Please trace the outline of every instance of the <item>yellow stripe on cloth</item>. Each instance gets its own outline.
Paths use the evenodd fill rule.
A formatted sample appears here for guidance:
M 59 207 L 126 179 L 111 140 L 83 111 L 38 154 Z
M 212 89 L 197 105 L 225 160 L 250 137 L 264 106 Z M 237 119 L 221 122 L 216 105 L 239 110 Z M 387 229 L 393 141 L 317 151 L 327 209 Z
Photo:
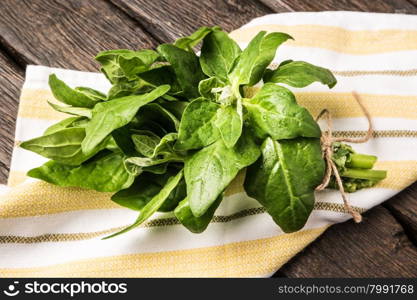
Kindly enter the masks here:
M 0 276 L 5 277 L 123 277 L 233 277 L 262 276 L 275 271 L 325 231 L 327 227 L 307 230 L 289 234 L 283 234 L 269 238 L 238 242 L 218 246 L 151 253 L 132 254 L 81 260 L 49 266 L 27 268 L 5 269 L 0 269 Z
M 302 47 L 311 47 L 320 48 L 345 53 L 358 55 L 384 53 L 398 51 L 417 50 L 417 30 L 348 30 L 340 27 L 320 25 L 310 25 L 306 24 L 300 25 L 290 25 L 266 24 L 252 27 L 245 27 L 231 32 L 231 37 L 239 43 L 248 43 L 259 31 L 264 30 L 270 32 L 284 32 L 289 34 L 296 40 L 287 42 L 286 45 Z
M 30 118 L 50 120 L 61 120 L 69 116 L 68 114 L 62 113 L 54 110 L 47 102 L 57 102 L 52 94 L 51 90 L 39 89 L 31 89 L 27 88 L 22 90 L 20 98 L 18 117 L 21 118 Z M 66 106 L 63 103 L 62 106 Z
M 39 215 L 50 214 L 78 210 L 97 209 L 120 208 L 119 206 L 110 200 L 110 193 L 103 193 L 77 188 L 62 188 L 43 182 L 33 182 L 18 185 L 12 189 L 12 191 L 2 197 L 2 208 L 0 211 L 0 217 L 5 218 L 21 217 Z M 381 161 L 376 164 L 375 168 L 387 170 L 389 175 L 386 179 L 380 182 L 376 187 L 397 190 L 401 190 L 413 183 L 417 177 L 417 161 Z M 231 184 L 225 194 L 229 195 L 235 194 L 243 191 L 242 185 L 243 181 L 243 173 L 241 173 Z M 16 171 L 11 171 L 10 176 L 15 176 Z
M 313 116 L 316 116 L 325 108 L 331 112 L 333 118 L 364 117 L 363 112 L 354 99 L 352 93 L 324 92 L 301 92 L 296 94 L 297 102 L 308 109 Z M 365 106 L 369 113 L 374 118 L 381 117 L 411 119 L 417 119 L 417 96 L 384 95 L 370 94 L 364 94 L 360 93 L 361 103 Z
M 335 92 L 299 92 L 295 93 L 299 104 L 305 106 L 315 117 L 322 109 L 327 108 L 332 114 L 332 118 L 359 117 L 363 117 L 363 113 L 360 108 L 356 103 L 351 93 Z M 412 119 L 417 119 L 417 96 L 389 95 L 367 94 L 359 94 L 361 98 L 362 103 L 366 106 L 372 117 L 393 117 Z M 50 91 L 39 89 L 25 89 L 22 93 L 19 111 L 19 117 L 49 120 L 60 120 L 70 115 L 60 113 L 55 111 L 47 104 L 47 100 L 54 101 Z M 255 94 L 257 88 L 252 88 L 247 91 L 247 98 Z
M 14 235 L 0 235 L 0 244 L 24 244 L 45 243 L 68 242 L 89 240 L 101 237 L 120 231 L 131 224 L 127 224 L 124 226 L 114 227 L 92 232 L 55 233 L 46 233 L 34 236 Z M 254 208 L 244 209 L 230 215 L 215 215 L 210 223 L 227 223 L 242 218 L 266 213 L 266 209 L 263 207 L 252 207 Z M 162 217 L 149 220 L 139 226 L 141 228 L 162 227 L 180 225 L 180 221 L 175 217 Z M 340 203 L 322 202 L 316 202 L 314 205 L 314 210 L 322 210 L 349 214 L 344 205 Z M 364 213 L 366 209 L 355 206 L 350 206 L 353 210 L 359 213 Z

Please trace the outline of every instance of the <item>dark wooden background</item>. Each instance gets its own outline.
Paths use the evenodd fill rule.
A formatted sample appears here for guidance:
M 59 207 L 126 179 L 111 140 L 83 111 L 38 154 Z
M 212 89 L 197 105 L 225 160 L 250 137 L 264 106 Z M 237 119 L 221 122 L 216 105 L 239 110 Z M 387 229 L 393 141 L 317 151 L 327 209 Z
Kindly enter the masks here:
M 276 12 L 301 11 L 344 10 L 417 14 L 417 0 L 378 0 L 374 1 L 346 0 L 327 0 L 313 1 L 291 0 L 191 0 L 56 0 L 0 0 L 0 183 L 6 183 L 10 162 L 19 94 L 23 81 L 25 66 L 29 63 L 91 71 L 97 71 L 97 66 L 91 58 L 98 52 L 106 49 L 155 47 L 158 43 L 169 42 L 180 36 L 189 34 L 202 25 L 219 25 L 229 31 L 237 28 L 255 17 Z M 417 277 L 417 185 L 416 183 L 392 199 L 366 213 L 362 224 L 354 224 L 350 221 L 333 226 L 315 242 L 285 265 L 274 275 L 281 277 Z

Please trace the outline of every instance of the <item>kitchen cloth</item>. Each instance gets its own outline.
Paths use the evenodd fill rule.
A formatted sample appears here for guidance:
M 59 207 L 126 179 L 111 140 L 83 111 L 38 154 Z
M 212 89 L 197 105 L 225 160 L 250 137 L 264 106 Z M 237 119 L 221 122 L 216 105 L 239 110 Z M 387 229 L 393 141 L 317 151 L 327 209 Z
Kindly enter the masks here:
M 110 194 L 74 188 L 63 188 L 25 177 L 25 172 L 45 162 L 43 157 L 18 147 L 20 142 L 41 135 L 47 127 L 68 116 L 54 111 L 46 102 L 54 100 L 47 83 L 49 74 L 54 73 L 71 86 L 87 86 L 106 92 L 110 85 L 102 74 L 52 68 L 41 66 L 28 66 L 20 100 L 14 149 L 7 189 L 3 187 L 0 199 L 0 277 L 213 277 L 265 277 L 271 275 L 333 224 L 346 221 L 351 217 L 344 209 L 339 191 L 329 190 L 317 192 L 315 208 L 304 228 L 298 232 L 285 235 L 257 202 L 246 195 L 242 188 L 243 172 L 239 175 L 227 191 L 227 195 L 207 230 L 201 234 L 190 233 L 169 213 L 157 214 L 143 226 L 123 235 L 107 240 L 101 238 L 133 222 L 138 213 L 119 206 L 110 200 Z M 254 20 L 230 34 L 243 47 L 261 30 L 287 32 L 295 38 L 279 47 L 274 63 L 289 59 L 306 61 L 332 70 L 339 83 L 331 90 L 317 83 L 303 89 L 293 89 L 300 104 L 304 106 L 316 117 L 324 107 L 331 111 L 334 121 L 335 136 L 358 137 L 366 134 L 367 122 L 351 91 L 356 91 L 373 118 L 374 138 L 363 144 L 355 144 L 354 148 L 361 153 L 377 155 L 379 160 L 374 168 L 388 170 L 388 177 L 373 188 L 349 194 L 350 203 L 356 211 L 363 212 L 383 202 L 417 180 L 417 16 L 347 12 L 320 12 L 316 13 L 288 13 L 268 15 Z

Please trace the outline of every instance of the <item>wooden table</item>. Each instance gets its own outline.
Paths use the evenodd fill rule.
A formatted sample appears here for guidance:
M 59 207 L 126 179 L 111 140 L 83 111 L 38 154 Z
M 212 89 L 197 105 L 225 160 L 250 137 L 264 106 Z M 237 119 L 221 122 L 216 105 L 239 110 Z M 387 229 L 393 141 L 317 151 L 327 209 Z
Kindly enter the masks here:
M 346 10 L 417 14 L 417 0 L 383 0 L 371 1 L 349 0 L 326 0 L 314 1 L 292 0 L 209 0 L 152 0 L 0 0 L 0 7 L 0 183 L 6 183 L 10 161 L 19 94 L 26 64 L 37 64 L 91 71 L 97 71 L 98 67 L 91 58 L 98 52 L 105 49 L 155 47 L 158 43 L 169 42 L 180 36 L 189 34 L 202 25 L 220 25 L 226 30 L 233 30 L 255 17 L 276 12 L 299 11 Z M 361 224 L 354 224 L 350 221 L 333 226 L 315 242 L 280 269 L 274 276 L 287 277 L 417 277 L 417 187 L 416 183 L 392 199 L 366 213 Z

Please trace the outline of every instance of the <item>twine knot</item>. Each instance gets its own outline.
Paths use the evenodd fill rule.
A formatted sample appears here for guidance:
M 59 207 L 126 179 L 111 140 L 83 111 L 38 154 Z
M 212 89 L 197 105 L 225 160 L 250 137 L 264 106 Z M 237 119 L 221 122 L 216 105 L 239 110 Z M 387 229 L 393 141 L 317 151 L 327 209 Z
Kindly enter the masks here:
M 362 217 L 360 213 L 356 211 L 350 206 L 346 193 L 344 189 L 342 180 L 336 165 L 332 160 L 333 150 L 333 143 L 338 142 L 363 143 L 367 142 L 372 137 L 373 129 L 370 115 L 366 108 L 362 104 L 359 96 L 356 92 L 352 92 L 354 98 L 362 110 L 368 122 L 368 130 L 366 134 L 363 138 L 356 139 L 346 138 L 334 138 L 332 132 L 332 120 L 330 112 L 326 109 L 322 110 L 315 120 L 318 121 L 324 117 L 327 124 L 327 130 L 322 133 L 321 140 L 322 151 L 326 164 L 326 172 L 322 182 L 316 189 L 318 191 L 325 189 L 329 183 L 332 175 L 334 175 L 343 200 L 345 210 L 351 214 L 355 222 L 358 223 L 362 221 Z

